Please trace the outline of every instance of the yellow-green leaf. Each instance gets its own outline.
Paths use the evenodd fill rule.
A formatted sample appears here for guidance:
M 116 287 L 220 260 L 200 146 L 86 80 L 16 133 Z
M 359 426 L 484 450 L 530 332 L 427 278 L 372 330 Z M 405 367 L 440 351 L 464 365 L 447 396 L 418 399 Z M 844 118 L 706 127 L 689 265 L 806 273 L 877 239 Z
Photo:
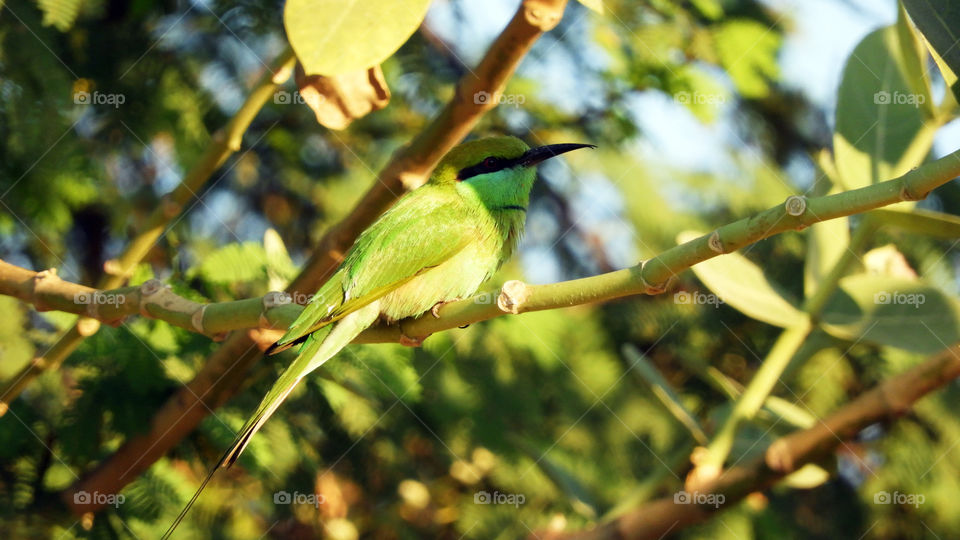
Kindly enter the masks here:
M 910 80 L 923 56 L 916 48 L 914 39 L 902 44 L 896 24 L 871 33 L 858 44 L 845 67 L 838 94 L 834 149 L 839 181 L 848 189 L 855 189 L 899 176 L 921 163 L 929 152 L 936 126 L 928 122 L 923 108 L 931 102 L 929 91 L 921 81 Z
M 804 319 L 804 314 L 779 292 L 780 287 L 767 279 L 761 268 L 739 253 L 729 253 L 707 260 L 692 267 L 698 278 L 723 302 L 751 317 L 769 324 L 785 328 L 802 323 Z M 686 232 L 679 235 L 678 242 L 682 243 L 703 235 L 693 232 Z
M 333 75 L 366 69 L 380 64 L 396 51 L 417 29 L 425 16 L 430 0 L 351 0 L 347 1 L 327 0 L 287 0 L 284 11 L 284 24 L 289 41 L 307 75 Z

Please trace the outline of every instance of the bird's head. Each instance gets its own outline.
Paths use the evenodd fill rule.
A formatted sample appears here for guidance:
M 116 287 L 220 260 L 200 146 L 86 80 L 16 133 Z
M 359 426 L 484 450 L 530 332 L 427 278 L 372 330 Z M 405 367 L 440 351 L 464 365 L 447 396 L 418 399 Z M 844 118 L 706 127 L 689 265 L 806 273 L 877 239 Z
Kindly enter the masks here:
M 452 185 L 465 196 L 479 198 L 482 203 L 490 209 L 512 208 L 525 210 L 529 199 L 529 194 L 536 176 L 536 166 L 545 160 L 575 149 L 596 146 L 588 144 L 555 144 L 531 148 L 520 139 L 510 136 L 500 136 L 469 141 L 455 147 L 442 159 L 431 178 L 430 183 Z

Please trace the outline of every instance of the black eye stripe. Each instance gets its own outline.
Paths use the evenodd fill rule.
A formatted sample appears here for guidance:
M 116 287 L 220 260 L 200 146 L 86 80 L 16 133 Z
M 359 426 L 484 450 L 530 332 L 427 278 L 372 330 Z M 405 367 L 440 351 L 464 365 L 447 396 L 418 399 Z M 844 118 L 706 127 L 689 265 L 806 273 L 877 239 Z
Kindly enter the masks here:
M 490 173 L 516 166 L 519 162 L 519 158 L 514 159 L 510 159 L 499 157 L 493 157 L 494 163 L 487 162 L 492 158 L 488 157 L 479 163 L 462 169 L 458 173 L 457 180 L 462 181 L 477 175 L 482 174 Z

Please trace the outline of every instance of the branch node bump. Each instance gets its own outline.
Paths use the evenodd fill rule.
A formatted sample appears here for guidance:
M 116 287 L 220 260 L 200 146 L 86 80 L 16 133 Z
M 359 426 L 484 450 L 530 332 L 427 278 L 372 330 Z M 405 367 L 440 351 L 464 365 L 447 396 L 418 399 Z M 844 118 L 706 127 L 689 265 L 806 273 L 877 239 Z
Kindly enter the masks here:
M 106 274 L 111 276 L 124 277 L 120 263 L 117 259 L 107 259 L 103 264 L 103 269 Z
M 140 297 L 139 309 L 140 313 L 145 316 L 149 316 L 149 312 L 145 309 L 152 296 L 158 294 L 163 288 L 163 283 L 157 279 L 150 279 L 142 284 L 140 287 L 141 299 Z
M 519 314 L 524 304 L 529 298 L 531 294 L 529 286 L 523 282 L 518 280 L 511 280 L 504 283 L 497 299 L 497 305 L 500 310 L 507 313 Z
M 672 276 L 663 282 L 655 285 L 648 282 L 643 275 L 644 267 L 650 262 L 650 258 L 641 262 L 639 275 L 641 283 L 643 286 L 643 294 L 652 295 L 661 294 L 667 290 L 674 278 Z
M 201 334 L 206 334 L 203 323 L 205 311 L 207 307 L 207 304 L 203 304 L 200 308 L 195 311 L 194 312 L 191 317 L 191 323 L 194 328 Z
M 415 173 L 407 171 L 399 174 L 398 177 L 405 191 L 410 191 L 415 189 L 425 183 L 426 178 L 423 174 Z
M 525 7 L 524 12 L 525 18 L 528 23 L 544 32 L 551 30 L 559 23 L 562 14 L 557 12 L 555 8 L 547 3 L 535 0 L 528 0 L 524 3 Z
M 52 268 L 36 273 L 33 278 L 33 286 L 34 306 L 37 311 L 48 311 L 50 308 L 42 301 L 41 292 L 43 287 L 53 284 L 58 281 L 62 281 L 57 274 L 56 268 Z
M 917 201 L 925 199 L 928 193 L 916 193 L 910 186 L 908 182 L 904 182 L 899 194 L 901 200 L 906 201 Z
M 789 215 L 796 217 L 803 215 L 806 210 L 807 206 L 806 198 L 802 196 L 792 195 L 787 198 L 784 204 L 786 213 Z
M 712 251 L 717 253 L 724 254 L 725 252 L 722 240 L 720 235 L 719 230 L 715 230 L 710 236 L 708 240 L 708 245 Z
M 271 78 L 271 81 L 273 84 L 280 85 L 287 81 L 293 73 L 294 69 L 293 65 L 288 63 L 288 64 L 281 65 L 279 69 L 275 69 Z
M 765 453 L 764 459 L 768 468 L 778 473 L 786 475 L 794 470 L 794 466 L 789 449 L 789 445 L 784 439 L 779 439 L 773 442 Z

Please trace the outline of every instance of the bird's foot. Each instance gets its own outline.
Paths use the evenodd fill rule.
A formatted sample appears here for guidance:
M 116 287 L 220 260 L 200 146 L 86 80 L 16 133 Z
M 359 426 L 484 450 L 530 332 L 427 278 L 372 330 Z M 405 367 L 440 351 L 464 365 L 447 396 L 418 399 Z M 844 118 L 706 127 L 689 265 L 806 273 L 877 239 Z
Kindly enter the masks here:
M 457 297 L 456 298 L 448 300 L 438 302 L 432 307 L 430 311 L 435 318 L 440 318 L 439 310 L 443 305 L 458 301 L 462 298 Z

